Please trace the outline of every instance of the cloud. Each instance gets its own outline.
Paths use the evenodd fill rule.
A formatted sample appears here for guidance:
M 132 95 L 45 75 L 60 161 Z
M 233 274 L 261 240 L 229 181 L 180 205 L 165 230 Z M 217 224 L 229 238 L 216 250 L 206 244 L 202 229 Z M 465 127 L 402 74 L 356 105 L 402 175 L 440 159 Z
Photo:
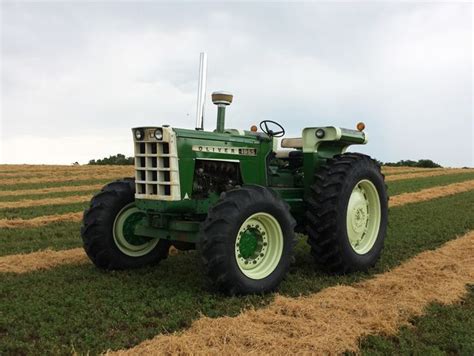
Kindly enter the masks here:
M 298 135 L 302 127 L 320 125 L 355 126 L 356 121 L 365 121 L 372 141 L 360 150 L 386 161 L 427 158 L 452 166 L 473 165 L 471 4 L 421 4 L 391 3 L 387 4 L 271 3 L 219 4 L 183 3 L 177 4 L 137 3 L 2 3 L 2 122 L 0 162 L 59 163 L 83 162 L 109 154 L 131 152 L 130 128 L 135 126 L 169 124 L 176 127 L 194 127 L 198 52 L 206 50 L 209 57 L 208 90 L 229 90 L 235 94 L 235 101 L 228 111 L 228 127 L 246 128 L 263 119 L 279 120 L 291 135 Z M 212 129 L 215 124 L 215 109 L 208 99 L 205 120 L 206 128 Z M 36 150 L 20 142 L 34 143 Z M 61 150 L 51 150 L 59 141 Z M 446 147 L 456 147 L 455 153 Z

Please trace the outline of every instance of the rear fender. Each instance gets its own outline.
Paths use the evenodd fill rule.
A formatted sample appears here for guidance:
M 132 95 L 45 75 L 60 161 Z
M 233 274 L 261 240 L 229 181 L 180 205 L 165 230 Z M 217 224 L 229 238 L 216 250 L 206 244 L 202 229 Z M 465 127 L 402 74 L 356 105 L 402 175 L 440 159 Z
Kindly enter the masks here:
M 303 129 L 302 137 L 303 141 L 303 153 L 304 161 L 303 165 L 304 173 L 304 181 L 305 193 L 308 193 L 309 189 L 313 182 L 315 172 L 325 163 L 327 159 L 334 157 L 336 155 L 344 153 L 349 146 L 355 144 L 366 144 L 368 141 L 367 133 L 359 131 L 330 126 L 331 127 L 313 127 Z M 317 137 L 316 133 L 319 129 L 324 131 L 324 137 Z
M 353 144 L 366 144 L 368 141 L 368 135 L 364 132 L 336 127 L 315 127 L 311 128 L 305 128 L 302 133 L 303 143 L 303 153 L 316 153 L 321 156 L 328 158 L 345 151 L 347 147 Z M 323 130 L 325 135 L 321 138 L 318 138 L 315 133 L 319 130 Z

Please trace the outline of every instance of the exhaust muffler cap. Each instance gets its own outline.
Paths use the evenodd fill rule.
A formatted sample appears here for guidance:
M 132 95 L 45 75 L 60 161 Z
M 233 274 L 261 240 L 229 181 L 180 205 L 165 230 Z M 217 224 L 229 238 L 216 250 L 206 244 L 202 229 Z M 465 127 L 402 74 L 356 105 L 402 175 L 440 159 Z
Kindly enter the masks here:
M 223 91 L 216 91 L 211 94 L 213 104 L 218 105 L 229 105 L 231 104 L 233 99 L 233 95 L 231 93 Z

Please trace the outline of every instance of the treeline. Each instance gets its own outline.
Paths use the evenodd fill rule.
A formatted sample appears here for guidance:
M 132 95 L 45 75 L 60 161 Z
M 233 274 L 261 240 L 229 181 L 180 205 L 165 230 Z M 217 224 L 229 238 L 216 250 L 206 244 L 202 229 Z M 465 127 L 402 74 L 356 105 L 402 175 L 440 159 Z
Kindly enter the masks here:
M 118 154 L 116 155 L 111 156 L 101 159 L 94 160 L 96 159 L 94 159 L 89 161 L 88 165 L 133 165 L 134 163 L 134 158 L 132 157 L 126 157 L 126 156 L 122 154 Z
M 443 167 L 429 159 L 421 159 L 417 161 L 409 160 L 401 160 L 397 162 L 385 162 L 377 161 L 381 165 L 396 167 L 403 166 L 411 167 L 430 168 L 438 168 Z M 100 159 L 95 160 L 95 159 L 89 161 L 89 165 L 134 165 L 134 157 L 127 157 L 124 155 L 119 153 L 119 154 Z
M 382 165 L 394 167 L 405 166 L 409 167 L 430 168 L 439 168 L 443 167 L 440 164 L 436 163 L 431 160 L 427 159 L 421 159 L 417 161 L 409 160 L 401 160 L 397 162 L 385 162 L 385 163 L 378 161 Z

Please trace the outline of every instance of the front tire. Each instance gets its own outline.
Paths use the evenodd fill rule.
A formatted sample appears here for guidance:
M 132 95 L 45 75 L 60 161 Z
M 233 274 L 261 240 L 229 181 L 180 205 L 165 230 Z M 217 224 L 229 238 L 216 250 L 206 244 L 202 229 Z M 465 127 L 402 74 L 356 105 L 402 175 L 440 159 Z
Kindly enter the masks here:
M 147 216 L 134 205 L 135 184 L 133 179 L 123 179 L 111 183 L 103 187 L 101 191 L 92 198 L 89 208 L 85 210 L 81 229 L 81 233 L 86 253 L 96 266 L 105 269 L 131 269 L 156 264 L 161 260 L 167 257 L 170 244 L 167 240 L 153 239 L 134 235 L 134 227 Z
M 289 211 L 288 205 L 269 189 L 261 186 L 245 186 L 241 188 L 223 193 L 219 201 L 211 208 L 205 221 L 201 224 L 200 235 L 200 247 L 207 274 L 220 291 L 230 295 L 243 294 L 264 293 L 274 290 L 284 278 L 290 265 L 295 238 L 294 230 L 295 222 Z
M 336 156 L 328 161 L 315 175 L 314 183 L 311 187 L 310 196 L 306 198 L 307 206 L 306 221 L 307 225 L 308 239 L 312 254 L 319 265 L 330 272 L 339 273 L 346 273 L 356 271 L 366 271 L 376 263 L 380 257 L 383 246 L 387 228 L 388 200 L 384 178 L 378 164 L 368 156 L 356 153 L 347 153 Z

